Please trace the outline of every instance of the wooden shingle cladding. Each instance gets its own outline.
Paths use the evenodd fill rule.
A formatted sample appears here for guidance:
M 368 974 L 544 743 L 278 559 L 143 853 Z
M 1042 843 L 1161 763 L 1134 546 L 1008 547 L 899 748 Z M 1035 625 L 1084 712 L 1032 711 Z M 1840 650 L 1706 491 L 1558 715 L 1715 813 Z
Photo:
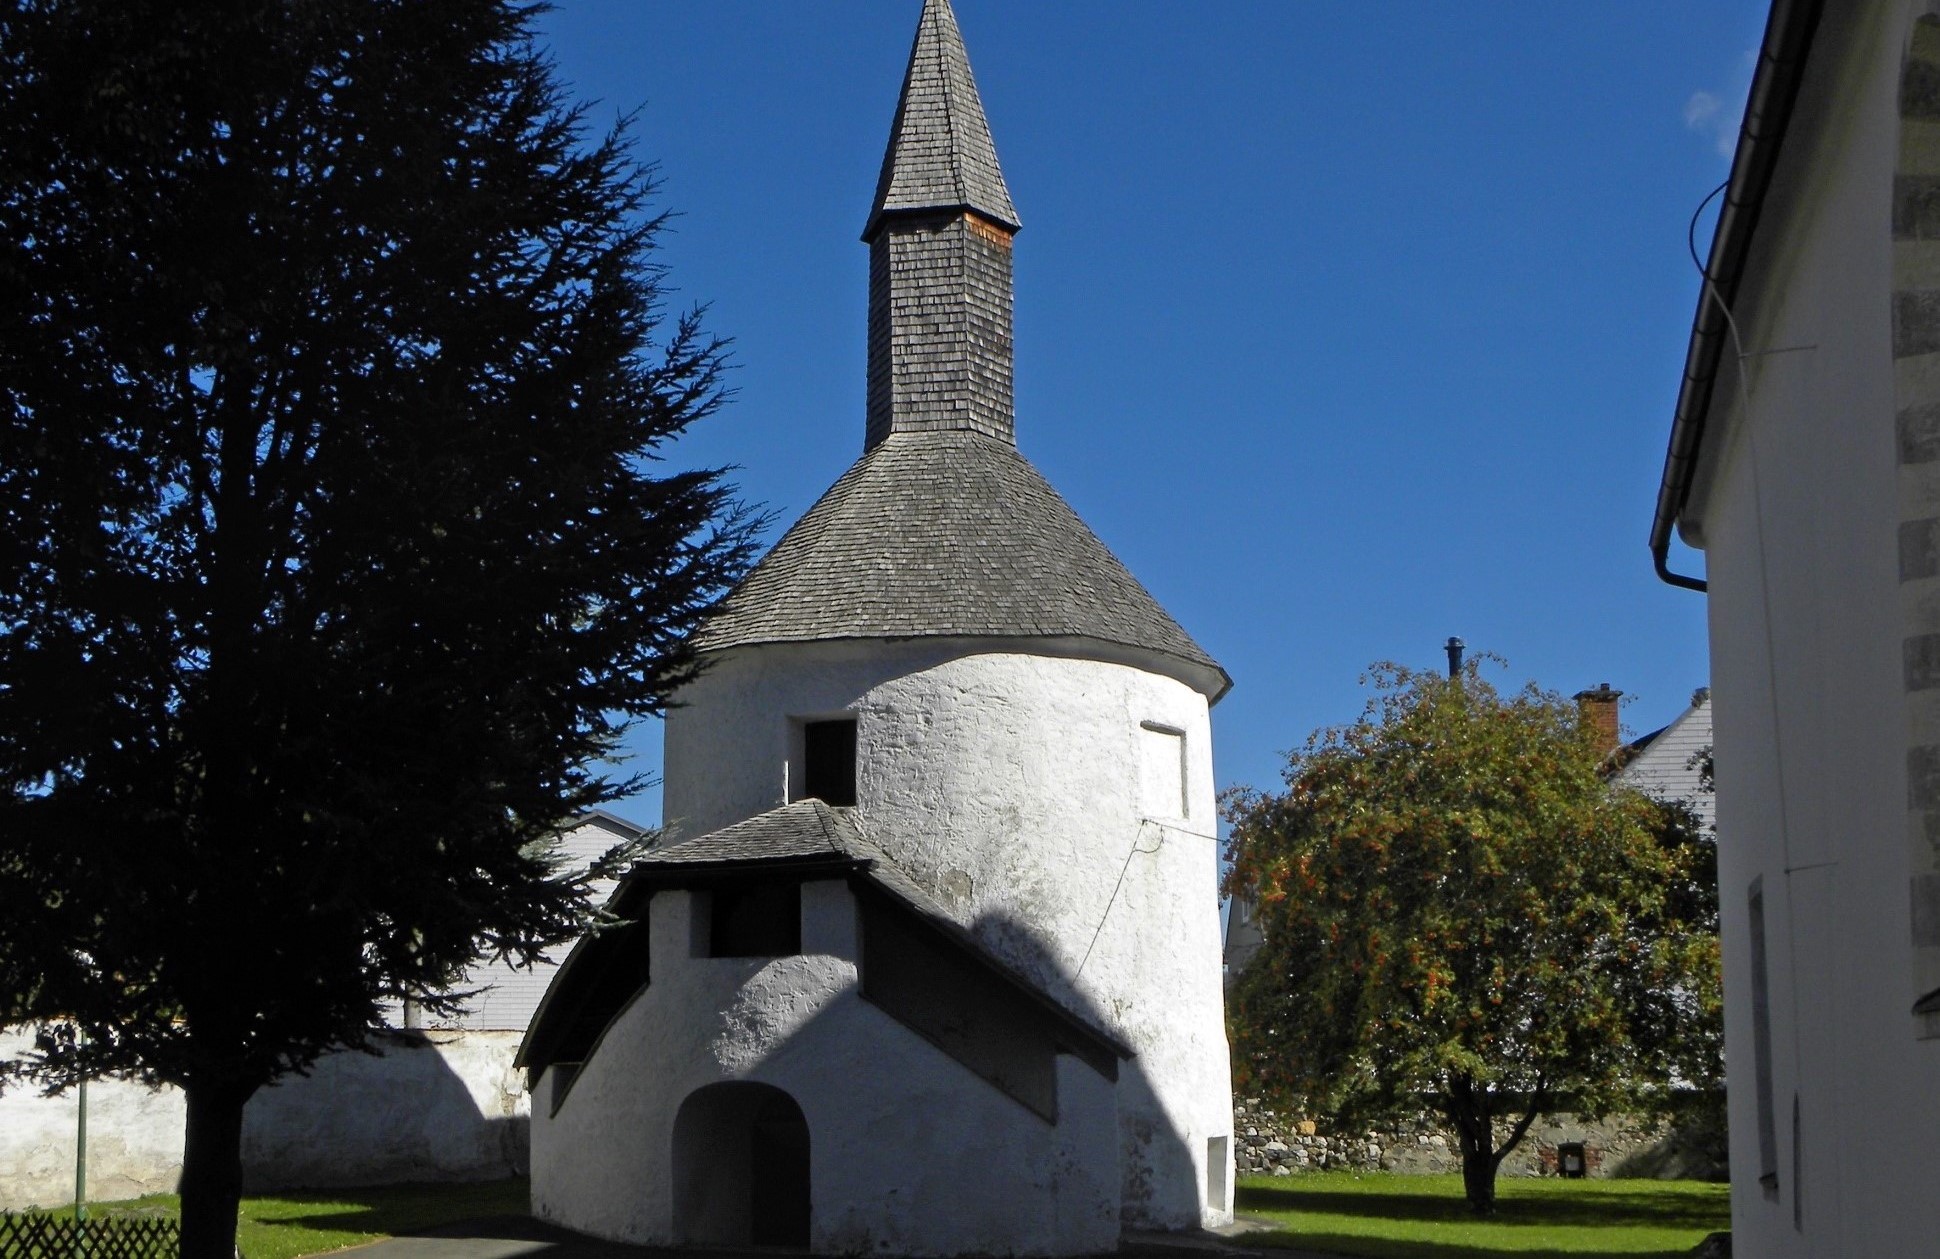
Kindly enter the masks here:
M 1024 640 L 1022 651 L 1132 663 L 1173 676 L 1215 701 L 1231 686 L 1226 673 L 1161 607 L 1016 448 L 1013 385 L 1013 237 L 1019 225 L 948 0 L 926 0 L 864 240 L 870 243 L 868 394 L 863 455 L 734 590 L 694 639 L 703 652 L 770 643 L 926 637 Z
M 1011 239 L 1007 231 L 970 212 L 947 217 L 897 220 L 871 242 L 865 448 L 872 448 L 892 433 L 965 429 L 1014 444 L 1013 339 L 1014 298 Z
M 878 181 L 875 200 L 862 239 L 871 241 L 886 216 L 956 209 L 971 210 L 1016 232 L 1021 225 L 997 160 L 994 145 L 955 14 L 944 0 L 925 0 Z

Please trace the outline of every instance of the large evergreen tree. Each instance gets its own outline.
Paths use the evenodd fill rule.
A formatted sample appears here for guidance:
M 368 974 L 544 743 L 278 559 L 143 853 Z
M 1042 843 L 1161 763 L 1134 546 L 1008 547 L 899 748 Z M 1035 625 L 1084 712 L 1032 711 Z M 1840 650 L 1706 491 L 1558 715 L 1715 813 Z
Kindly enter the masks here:
M 564 820 L 629 788 L 599 772 L 628 716 L 655 712 L 694 665 L 683 635 L 746 563 L 752 532 L 719 475 L 661 463 L 669 440 L 719 405 L 722 350 L 693 317 L 665 314 L 649 179 L 618 133 L 590 137 L 533 37 L 533 7 L 500 0 L 0 0 L 0 1021 L 46 1028 L 23 1069 L 54 1088 L 110 1071 L 181 1086 L 188 1102 L 182 1234 L 188 1259 L 228 1259 L 233 1244 L 242 1106 L 265 1083 L 366 1038 L 386 1004 L 407 996 L 449 1010 L 451 986 L 479 955 L 529 959 L 583 923 L 586 882 L 554 867 L 546 842 Z
M 1358 723 L 1317 733 L 1289 757 L 1283 793 L 1236 792 L 1226 802 L 1236 856 L 1231 888 L 1256 897 L 1263 942 L 1232 993 L 1231 1020 L 1238 1082 L 1348 1125 L 1411 1111 L 1434 1098 L 1459 1138 L 1468 1202 L 1479 1213 L 1493 1210 L 1495 1172 L 1541 1113 L 1565 1105 L 1594 1112 L 1667 1101 L 1671 1084 L 1714 1085 L 1722 1076 L 1715 850 L 1690 811 L 1610 784 L 1602 753 L 1573 704 L 1532 688 L 1506 697 L 1487 684 L 1473 661 L 1460 679 L 1377 665 L 1377 694 Z

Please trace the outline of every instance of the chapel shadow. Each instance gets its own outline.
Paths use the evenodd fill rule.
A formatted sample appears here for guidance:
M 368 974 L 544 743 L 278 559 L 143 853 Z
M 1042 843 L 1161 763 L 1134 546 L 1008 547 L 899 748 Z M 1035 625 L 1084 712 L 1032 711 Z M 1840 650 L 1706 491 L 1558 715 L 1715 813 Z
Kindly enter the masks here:
M 1121 1211 L 1124 1228 L 1149 1228 L 1148 1220 L 1171 1221 L 1170 1228 L 1181 1231 L 1198 1231 L 1201 1190 L 1212 1187 L 1203 1180 L 1201 1153 L 1166 1115 L 1141 1059 L 1135 1056 L 1118 1063 L 1119 1158 L 1125 1189 Z M 1116 1020 L 1081 987 L 1076 973 L 1061 951 L 1038 926 L 1009 913 L 984 913 L 973 921 L 968 931 L 992 953 L 1028 979 L 1080 1020 L 1118 1039 L 1125 1039 Z M 1224 1165 L 1232 1149 L 1229 1135 L 1219 1177 L 1233 1175 Z

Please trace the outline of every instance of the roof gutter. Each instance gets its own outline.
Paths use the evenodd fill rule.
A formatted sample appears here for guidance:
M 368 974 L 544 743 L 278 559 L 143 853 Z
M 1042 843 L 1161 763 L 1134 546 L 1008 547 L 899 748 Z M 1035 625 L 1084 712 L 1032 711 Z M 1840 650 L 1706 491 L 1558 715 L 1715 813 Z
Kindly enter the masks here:
M 1751 246 L 1803 79 L 1808 54 L 1823 11 L 1825 0 L 1774 0 L 1768 21 L 1698 301 L 1649 541 L 1657 575 L 1668 584 L 1702 592 L 1708 589 L 1707 581 L 1673 572 L 1667 565 L 1671 534 L 1688 501 L 1721 360 L 1728 336 L 1726 311 L 1736 299 Z

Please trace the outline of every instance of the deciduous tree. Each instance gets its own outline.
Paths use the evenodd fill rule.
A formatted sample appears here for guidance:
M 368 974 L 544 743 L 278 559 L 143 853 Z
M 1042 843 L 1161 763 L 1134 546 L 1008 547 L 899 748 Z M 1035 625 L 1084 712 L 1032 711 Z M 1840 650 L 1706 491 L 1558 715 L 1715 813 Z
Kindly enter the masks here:
M 0 1021 L 45 1028 L 23 1068 L 52 1088 L 113 1071 L 183 1088 L 189 1113 L 181 1198 L 187 1259 L 229 1259 L 233 1244 L 243 1104 L 264 1084 L 367 1037 L 398 998 L 451 1011 L 454 984 L 480 954 L 528 960 L 581 926 L 587 880 L 554 868 L 547 841 L 565 819 L 631 789 L 601 765 L 629 717 L 656 712 L 694 665 L 683 636 L 747 561 L 752 529 L 718 472 L 670 466 L 666 443 L 721 403 L 722 348 L 694 316 L 665 313 L 650 181 L 620 132 L 589 135 L 533 37 L 534 7 L 498 0 L 5 0 L 0 7 L 0 839 Z
M 1647 1102 L 1703 1066 L 1718 1020 L 1716 893 L 1709 845 L 1689 812 L 1610 785 L 1600 751 L 1572 703 L 1533 688 L 1503 696 L 1471 664 L 1458 680 L 1384 664 L 1371 670 L 1376 693 L 1357 723 L 1318 732 L 1288 758 L 1283 792 L 1236 791 L 1225 800 L 1236 860 L 1230 887 L 1256 897 L 1264 944 L 1238 980 L 1231 1007 L 1237 1071 L 1244 1083 L 1347 1125 L 1418 1107 L 1424 1095 L 1437 1099 L 1460 1142 L 1468 1200 L 1478 1213 L 1493 1210 L 1495 1173 L 1538 1115 L 1561 1101 L 1592 1112 Z

